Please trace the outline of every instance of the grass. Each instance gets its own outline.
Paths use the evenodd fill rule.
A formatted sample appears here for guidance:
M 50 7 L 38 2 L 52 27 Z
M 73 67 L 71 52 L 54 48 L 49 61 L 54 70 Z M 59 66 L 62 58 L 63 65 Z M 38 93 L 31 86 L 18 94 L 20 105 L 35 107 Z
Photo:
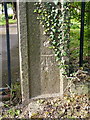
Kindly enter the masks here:
M 70 36 L 70 46 L 72 54 L 74 54 L 73 58 L 74 57 L 78 57 L 79 53 L 80 39 L 80 29 L 78 28 L 74 29 L 71 29 Z M 85 31 L 84 34 L 85 32 L 84 37 L 84 57 L 87 57 L 88 55 L 88 39 L 87 32 L 87 28 L 85 28 Z
M 17 20 L 15 20 L 9 19 L 9 24 L 13 24 L 17 22 Z M 6 23 L 5 19 L 4 21 L 0 21 L 0 26 L 7 24 Z
M 70 48 L 71 54 L 74 54 L 73 58 L 74 56 L 74 58 L 78 57 L 79 53 L 79 47 L 80 43 L 79 45 L 80 39 L 79 41 L 80 36 L 79 38 L 80 31 L 79 28 L 77 29 L 71 29 L 70 36 Z
M 7 24 L 6 23 L 5 16 L 4 15 L 0 15 L 0 26 Z M 12 15 L 9 15 L 9 24 L 12 24 L 17 22 L 16 18 L 15 20 L 12 19 Z
M 72 64 L 74 64 L 74 66 L 78 66 L 79 60 L 80 45 L 80 23 L 78 23 L 75 21 L 73 21 L 72 24 L 70 31 L 70 59 Z M 88 29 L 86 25 L 84 28 L 85 28 L 84 31 L 84 43 L 83 54 L 84 62 L 85 64 L 87 62 L 88 54 L 89 49 L 88 51 L 89 44 L 88 35 L 88 31 L 87 33 Z

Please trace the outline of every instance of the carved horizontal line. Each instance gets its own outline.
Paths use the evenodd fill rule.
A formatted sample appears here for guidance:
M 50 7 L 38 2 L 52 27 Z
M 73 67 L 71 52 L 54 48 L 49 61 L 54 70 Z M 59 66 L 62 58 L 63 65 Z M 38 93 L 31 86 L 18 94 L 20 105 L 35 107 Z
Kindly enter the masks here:
M 45 57 L 50 56 L 55 56 L 53 55 L 40 55 L 43 56 L 47 56 Z

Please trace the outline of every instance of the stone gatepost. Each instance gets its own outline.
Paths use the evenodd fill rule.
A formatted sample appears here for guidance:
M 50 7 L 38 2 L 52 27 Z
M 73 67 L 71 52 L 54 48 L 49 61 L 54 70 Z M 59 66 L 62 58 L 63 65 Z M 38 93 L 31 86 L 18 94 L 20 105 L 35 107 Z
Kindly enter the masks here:
M 0 89 L 2 86 L 2 32 L 0 30 Z
M 24 101 L 30 98 L 41 96 L 40 97 L 47 95 L 48 96 L 56 94 L 61 95 L 63 94 L 64 86 L 65 88 L 64 84 L 66 84 L 65 80 L 63 83 L 63 74 L 62 76 L 63 71 L 59 71 L 61 70 L 57 67 L 57 62 L 55 61 L 55 57 L 53 51 L 49 49 L 50 44 L 47 36 L 43 34 L 44 30 L 44 28 L 42 27 L 37 19 L 37 15 L 33 12 L 35 7 L 34 4 L 34 2 L 29 2 L 25 3 L 18 3 L 18 22 L 19 40 L 19 48 L 20 64 L 20 68 L 21 84 L 22 100 Z
M 66 67 L 62 67 L 60 70 L 60 96 L 63 96 L 66 86 L 67 88 L 68 81 L 67 77 L 69 77 L 69 49 L 70 35 L 70 17 L 69 4 L 67 1 L 65 4 L 64 0 L 61 0 L 61 5 L 62 19 L 63 23 L 62 21 L 62 28 L 61 26 L 62 30 L 62 40 L 60 41 L 61 43 L 61 47 L 63 47 L 63 50 L 62 48 L 61 53 L 63 57 L 61 59 L 61 64 L 65 66 Z M 63 56 L 64 52 L 66 54 L 67 55 Z
M 19 53 L 20 67 L 20 72 L 21 86 L 22 100 L 22 102 L 29 100 L 29 73 L 28 69 L 29 71 L 28 60 L 28 47 L 27 32 L 27 23 L 26 8 L 26 3 L 18 2 L 17 1 L 17 5 L 18 9 L 17 7 L 18 11 L 17 9 L 18 13 L 18 27 L 19 41 Z

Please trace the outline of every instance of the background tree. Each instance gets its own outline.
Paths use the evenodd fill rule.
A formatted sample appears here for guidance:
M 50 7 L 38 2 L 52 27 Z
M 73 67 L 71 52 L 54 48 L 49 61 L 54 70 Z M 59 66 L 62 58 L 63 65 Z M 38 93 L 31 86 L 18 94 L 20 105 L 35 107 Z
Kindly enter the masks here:
M 17 17 L 17 2 L 7 2 L 8 6 L 10 5 L 12 7 L 13 11 L 13 15 L 12 19 L 16 19 Z M 1 5 L 2 3 L 2 14 L 4 11 L 4 6 L 3 8 L 4 3 L 2 1 Z

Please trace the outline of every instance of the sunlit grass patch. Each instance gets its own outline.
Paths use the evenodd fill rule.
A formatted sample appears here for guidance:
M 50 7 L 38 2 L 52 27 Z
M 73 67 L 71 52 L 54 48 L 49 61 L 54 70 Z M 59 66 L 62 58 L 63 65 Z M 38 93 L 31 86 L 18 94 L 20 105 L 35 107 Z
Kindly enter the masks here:
M 5 15 L 0 15 L 0 25 L 5 25 L 6 24 Z M 9 15 L 9 24 L 12 24 L 17 22 L 16 18 L 15 20 L 12 19 L 12 15 Z

